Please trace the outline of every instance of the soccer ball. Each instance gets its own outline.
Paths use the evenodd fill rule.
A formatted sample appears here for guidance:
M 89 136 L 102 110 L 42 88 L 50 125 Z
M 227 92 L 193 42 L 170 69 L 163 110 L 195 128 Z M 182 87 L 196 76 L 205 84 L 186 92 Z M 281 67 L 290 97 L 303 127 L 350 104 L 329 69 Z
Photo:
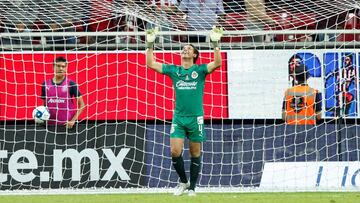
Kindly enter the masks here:
M 50 116 L 50 114 L 47 107 L 43 106 L 39 106 L 37 107 L 33 110 L 33 111 L 32 115 L 34 120 L 35 120 L 35 122 L 40 124 L 44 123 L 44 122 L 49 120 Z

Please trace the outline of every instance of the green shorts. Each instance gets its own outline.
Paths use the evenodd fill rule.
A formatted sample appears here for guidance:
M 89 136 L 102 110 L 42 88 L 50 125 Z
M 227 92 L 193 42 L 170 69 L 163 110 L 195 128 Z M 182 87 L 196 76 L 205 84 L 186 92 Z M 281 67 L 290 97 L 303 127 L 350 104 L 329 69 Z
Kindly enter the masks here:
M 170 132 L 170 137 L 173 138 L 180 138 L 185 139 L 186 136 L 190 141 L 195 142 L 202 142 L 206 140 L 206 138 L 204 126 L 204 120 L 203 116 L 180 116 L 174 115 Z

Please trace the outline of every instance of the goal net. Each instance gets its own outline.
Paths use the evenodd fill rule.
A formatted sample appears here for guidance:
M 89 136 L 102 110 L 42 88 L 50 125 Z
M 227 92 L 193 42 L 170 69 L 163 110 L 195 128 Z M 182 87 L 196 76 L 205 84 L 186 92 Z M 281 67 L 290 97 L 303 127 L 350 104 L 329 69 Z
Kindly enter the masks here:
M 159 37 L 155 43 L 155 55 L 157 62 L 181 65 L 180 51 L 183 45 L 191 43 L 200 49 L 199 64 L 206 64 L 214 59 L 208 35 L 212 26 L 222 26 L 225 31 L 221 43 L 222 66 L 206 78 L 204 98 L 205 125 L 207 140 L 202 147 L 202 167 L 198 182 L 199 191 L 249 191 L 254 189 L 261 191 L 338 191 L 359 190 L 360 178 L 360 139 L 358 133 L 359 106 L 358 77 L 360 56 L 358 50 L 360 37 L 359 4 L 356 0 L 333 1 L 329 0 L 304 1 L 271 0 L 217 1 L 213 0 L 183 1 L 89 0 L 19 0 L 15 1 L 0 1 L 0 94 L 0 190 L 5 192 L 26 189 L 94 189 L 93 193 L 103 188 L 145 188 L 158 189 L 175 187 L 179 181 L 171 162 L 170 147 L 170 130 L 175 98 L 172 83 L 169 78 L 146 67 L 145 48 L 145 29 L 160 27 Z M 31 111 L 44 104 L 41 94 L 48 91 L 44 81 L 51 81 L 55 73 L 54 60 L 59 57 L 67 58 L 67 77 L 76 83 L 80 94 L 73 94 L 70 83 L 53 85 L 68 95 L 82 97 L 86 106 L 73 128 L 69 129 L 62 125 L 41 125 L 34 122 Z M 312 88 L 302 92 L 298 89 L 285 91 L 295 86 L 308 87 L 302 84 L 298 75 L 307 75 L 307 85 Z M 187 175 L 190 163 L 188 144 L 186 140 L 183 153 Z M 314 124 L 316 112 L 320 112 L 321 119 Z M 65 101 L 57 98 L 51 101 L 58 104 Z M 72 97 L 71 101 L 77 106 L 77 99 Z

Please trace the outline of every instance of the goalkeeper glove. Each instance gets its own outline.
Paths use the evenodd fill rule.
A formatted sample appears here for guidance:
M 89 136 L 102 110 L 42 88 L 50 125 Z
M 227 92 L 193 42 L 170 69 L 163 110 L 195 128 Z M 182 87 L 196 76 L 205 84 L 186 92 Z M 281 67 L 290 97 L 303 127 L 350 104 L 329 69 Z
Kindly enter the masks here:
M 147 48 L 153 48 L 154 43 L 156 38 L 157 33 L 159 32 L 159 28 L 157 27 L 154 28 L 146 30 L 146 44 Z
M 223 28 L 218 28 L 214 26 L 210 33 L 210 40 L 213 46 L 213 48 L 218 47 L 219 42 L 221 38 L 223 35 Z

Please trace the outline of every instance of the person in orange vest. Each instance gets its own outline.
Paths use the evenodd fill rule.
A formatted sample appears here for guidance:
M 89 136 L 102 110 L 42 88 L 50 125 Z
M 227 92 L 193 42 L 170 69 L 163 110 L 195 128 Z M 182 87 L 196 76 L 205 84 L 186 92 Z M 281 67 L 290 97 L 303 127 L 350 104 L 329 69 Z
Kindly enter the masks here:
M 294 74 L 293 72 L 294 80 L 293 87 L 286 90 L 283 102 L 282 113 L 282 118 L 287 124 L 294 125 L 315 125 L 317 120 L 321 119 L 321 94 L 315 89 L 308 86 L 307 81 L 309 76 L 306 69 L 305 65 L 299 63 L 294 69 Z

